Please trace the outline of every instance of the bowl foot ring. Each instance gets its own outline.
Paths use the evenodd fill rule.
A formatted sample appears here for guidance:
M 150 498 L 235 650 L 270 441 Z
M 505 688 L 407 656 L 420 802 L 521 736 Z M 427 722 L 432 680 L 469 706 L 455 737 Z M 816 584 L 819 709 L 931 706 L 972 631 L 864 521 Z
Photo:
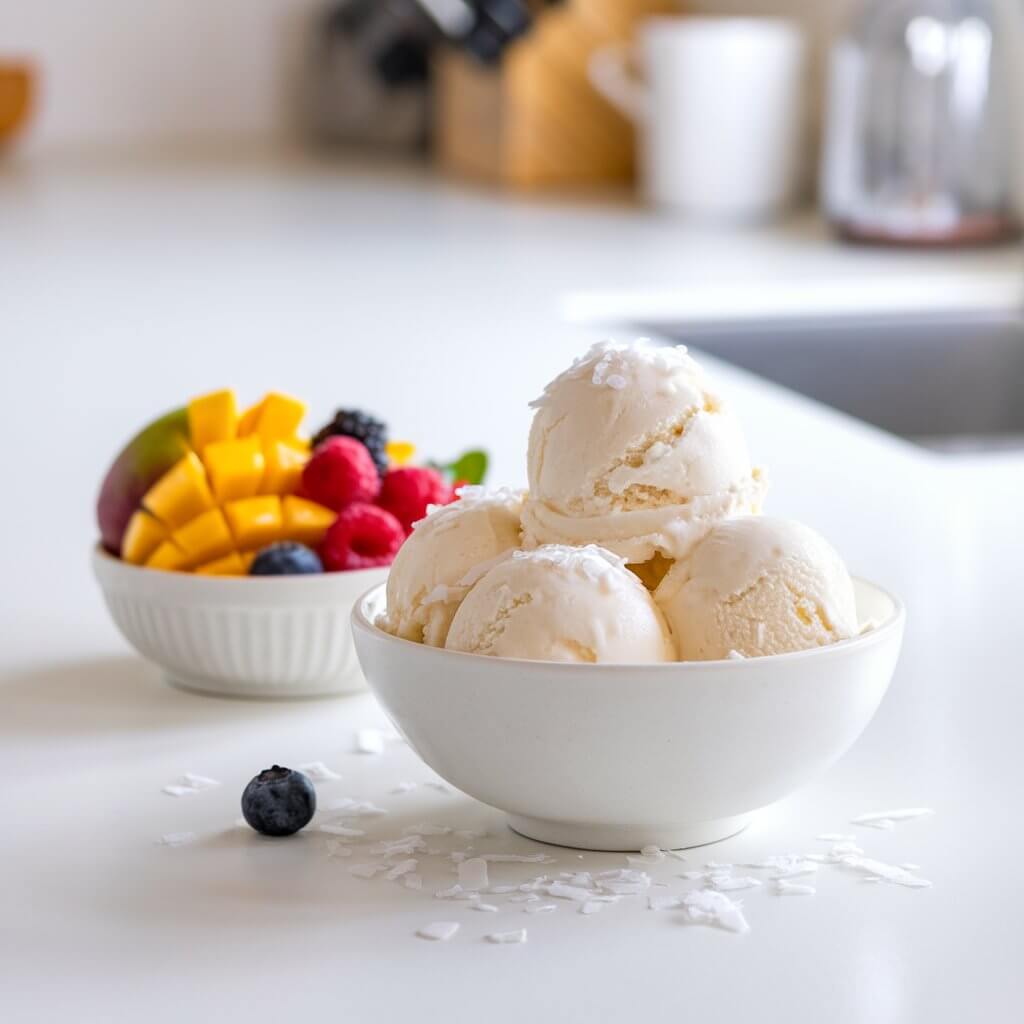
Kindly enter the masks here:
M 509 814 L 507 818 L 510 829 L 528 838 L 553 845 L 596 851 L 636 852 L 647 846 L 657 846 L 662 849 L 683 849 L 715 843 L 736 835 L 748 825 L 752 817 L 750 813 L 700 822 L 676 825 L 624 826 L 592 825 L 552 821 L 528 816 Z

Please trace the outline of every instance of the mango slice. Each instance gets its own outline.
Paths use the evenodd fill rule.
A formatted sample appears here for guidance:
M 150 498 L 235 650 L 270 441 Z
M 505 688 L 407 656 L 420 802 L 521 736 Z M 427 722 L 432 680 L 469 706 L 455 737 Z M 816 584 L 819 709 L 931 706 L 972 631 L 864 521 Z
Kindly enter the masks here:
M 238 421 L 237 428 L 237 437 L 245 437 L 251 435 L 255 430 L 261 414 L 265 405 L 266 399 L 264 398 L 247 409 L 243 412 Z
M 334 511 L 310 500 L 288 495 L 282 501 L 284 524 L 283 536 L 289 540 L 293 540 L 314 547 L 321 543 L 328 529 L 338 516 Z
M 146 567 L 151 568 L 172 571 L 184 571 L 188 560 L 187 555 L 170 539 L 160 544 L 145 563 Z
M 167 539 L 167 530 L 157 519 L 144 510 L 138 509 L 130 518 L 122 540 L 121 556 L 124 561 L 136 565 L 142 565 L 163 541 Z
M 254 431 L 265 442 L 293 437 L 306 413 L 306 404 L 297 399 L 281 393 L 271 392 L 263 400 Z
M 232 552 L 225 556 L 197 567 L 194 572 L 201 575 L 234 576 L 246 575 L 256 553 L 250 552 L 246 553 Z
M 244 438 L 212 443 L 204 450 L 203 457 L 217 502 L 223 502 L 255 495 L 260 489 L 265 467 L 265 461 L 259 438 L 254 436 Z
M 228 554 L 234 547 L 234 541 L 223 512 L 218 508 L 213 508 L 197 517 L 175 531 L 172 536 L 172 541 L 186 554 L 188 566 L 205 563 Z
M 142 500 L 143 507 L 172 530 L 186 523 L 201 513 L 214 506 L 214 500 L 208 484 L 205 469 L 196 452 L 189 452 L 170 469 L 147 491 Z
M 265 467 L 260 492 L 264 494 L 289 494 L 295 490 L 300 480 L 303 469 L 309 458 L 308 454 L 296 449 L 290 441 L 271 441 L 264 443 L 263 451 Z
M 238 547 L 248 549 L 258 549 L 283 537 L 283 517 L 281 500 L 276 494 L 247 498 L 230 502 L 224 506 L 224 511 Z
M 191 445 L 196 451 L 202 454 L 206 446 L 214 442 L 228 441 L 236 437 L 237 423 L 237 404 L 234 392 L 230 390 L 221 390 L 196 398 L 189 402 L 187 409 Z

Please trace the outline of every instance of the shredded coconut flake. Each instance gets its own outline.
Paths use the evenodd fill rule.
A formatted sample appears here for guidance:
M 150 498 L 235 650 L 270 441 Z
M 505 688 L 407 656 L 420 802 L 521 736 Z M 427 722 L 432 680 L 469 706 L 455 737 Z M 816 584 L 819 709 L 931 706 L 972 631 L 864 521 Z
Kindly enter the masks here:
M 460 927 L 459 923 L 455 922 L 433 922 L 417 930 L 416 935 L 424 939 L 435 941 L 447 941 L 453 937 L 458 931 Z
M 379 754 L 383 752 L 384 746 L 384 736 L 380 729 L 364 728 L 355 731 L 354 748 L 355 752 L 363 754 Z
M 349 867 L 349 873 L 356 877 L 364 879 L 370 879 L 386 869 L 386 865 L 378 864 L 362 863 L 364 864 L 356 864 Z
M 196 841 L 199 837 L 197 833 L 193 831 L 182 831 L 163 834 L 157 842 L 158 844 L 173 847 L 177 847 L 189 844 Z
M 514 931 L 490 933 L 485 937 L 488 942 L 495 944 L 523 944 L 527 942 L 527 933 L 526 929 L 520 929 Z
M 298 770 L 305 774 L 315 782 L 325 782 L 338 780 L 343 777 L 328 767 L 321 761 L 312 761 L 298 765 Z
M 929 808 L 906 808 L 902 809 L 868 813 L 851 820 L 851 824 L 891 829 L 895 823 L 933 814 L 933 810 Z
M 812 886 L 805 884 L 794 882 L 782 878 L 775 880 L 776 892 L 780 895 L 816 895 L 816 889 Z
M 323 832 L 328 834 L 352 838 L 365 836 L 366 834 L 364 830 L 353 828 L 337 823 L 325 823 L 318 825 L 318 829 Z
M 720 892 L 708 889 L 689 891 L 681 899 L 691 923 L 715 925 L 739 934 L 747 933 L 750 929 L 742 910 L 742 904 L 738 901 L 734 901 Z
M 192 795 L 207 789 L 217 787 L 222 784 L 217 780 L 188 771 L 175 782 L 162 787 L 162 793 L 177 797 Z
M 545 914 L 557 911 L 557 904 L 551 903 L 542 903 L 538 901 L 529 903 L 524 909 L 524 913 L 535 914 Z
M 497 905 L 481 902 L 473 904 L 472 909 L 483 912 L 498 912 L 499 908 Z

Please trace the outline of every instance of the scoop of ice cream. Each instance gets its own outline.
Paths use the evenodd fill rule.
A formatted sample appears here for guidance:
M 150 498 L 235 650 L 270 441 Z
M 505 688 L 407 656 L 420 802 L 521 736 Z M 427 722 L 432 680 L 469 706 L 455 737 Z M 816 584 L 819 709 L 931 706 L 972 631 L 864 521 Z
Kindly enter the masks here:
M 826 645 L 856 635 L 858 627 L 853 586 L 846 567 L 836 551 L 816 532 L 799 522 L 772 517 L 748 516 L 718 523 L 684 560 L 676 563 L 654 595 L 673 630 L 681 660 L 720 660 L 734 654 L 750 657 L 782 653 Z
M 656 553 L 678 559 L 714 523 L 727 516 L 759 511 L 766 486 L 759 471 L 752 468 L 740 423 L 708 385 L 701 369 L 684 348 L 600 343 L 550 383 L 536 403 L 528 451 L 529 494 L 523 521 L 526 547 L 545 543 L 600 544 L 634 563 L 647 562 Z
M 675 660 L 675 651 L 669 630 L 649 593 L 615 555 L 595 546 L 576 548 L 551 545 L 528 551 L 518 551 L 495 565 L 477 581 L 459 607 L 447 636 L 447 649 L 503 657 L 566 662 L 603 663 L 645 663 Z
M 520 520 L 523 497 L 522 492 L 504 489 L 491 491 L 478 487 L 463 487 L 458 501 L 437 508 L 419 522 L 400 549 L 390 570 L 387 585 L 387 610 L 378 625 L 397 636 L 434 646 L 443 646 L 452 619 L 478 568 L 488 565 L 520 546 Z

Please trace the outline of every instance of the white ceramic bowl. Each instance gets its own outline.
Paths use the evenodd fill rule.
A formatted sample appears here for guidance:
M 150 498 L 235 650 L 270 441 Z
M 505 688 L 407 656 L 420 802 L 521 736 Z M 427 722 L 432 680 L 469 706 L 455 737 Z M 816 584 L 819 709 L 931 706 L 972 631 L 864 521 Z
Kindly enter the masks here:
M 513 830 L 548 843 L 598 850 L 635 850 L 649 844 L 676 849 L 720 840 L 744 828 L 755 810 L 779 799 L 820 773 L 850 748 L 871 719 L 889 685 L 900 652 L 905 616 L 902 604 L 875 585 L 856 580 L 859 617 L 877 627 L 852 640 L 797 653 L 742 660 L 636 665 L 582 665 L 494 658 L 435 649 L 393 637 L 372 624 L 385 605 L 384 587 L 371 589 L 352 609 L 356 648 L 368 682 L 395 725 L 424 760 L 455 787 L 506 812 Z
M 387 578 L 387 568 L 286 577 L 213 577 L 133 567 L 98 548 L 93 551 L 93 568 L 111 615 L 124 637 L 142 656 L 160 665 L 171 683 L 192 690 L 225 696 L 254 697 L 308 697 L 352 693 L 366 689 L 354 650 L 350 620 L 354 602 L 369 586 L 382 583 Z

